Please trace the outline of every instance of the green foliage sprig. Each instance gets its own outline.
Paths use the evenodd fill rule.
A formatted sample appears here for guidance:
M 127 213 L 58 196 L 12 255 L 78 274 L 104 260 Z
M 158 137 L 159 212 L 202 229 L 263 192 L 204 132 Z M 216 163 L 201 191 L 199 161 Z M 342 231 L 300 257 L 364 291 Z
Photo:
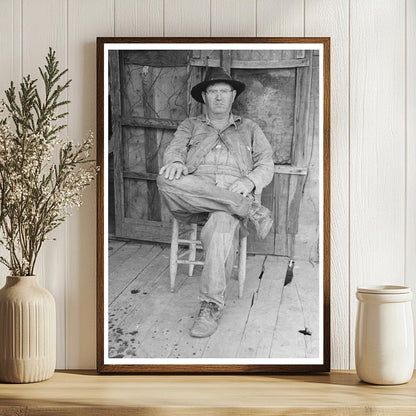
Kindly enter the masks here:
M 44 69 L 38 68 L 44 84 L 44 97 L 40 95 L 37 86 L 37 79 L 31 79 L 30 74 L 23 78 L 18 92 L 12 81 L 9 88 L 5 91 L 7 102 L 0 103 L 0 242 L 9 252 L 9 260 L 0 255 L 0 262 L 6 265 L 13 276 L 26 276 L 33 275 L 35 263 L 42 245 L 49 233 L 61 224 L 70 213 L 72 207 L 81 205 L 81 193 L 94 179 L 97 170 L 94 160 L 90 159 L 89 152 L 93 144 L 92 132 L 78 144 L 59 138 L 59 132 L 67 126 L 57 122 L 69 113 L 60 110 L 70 101 L 59 99 L 72 80 L 59 84 L 67 69 L 61 71 L 54 52 L 50 47 Z

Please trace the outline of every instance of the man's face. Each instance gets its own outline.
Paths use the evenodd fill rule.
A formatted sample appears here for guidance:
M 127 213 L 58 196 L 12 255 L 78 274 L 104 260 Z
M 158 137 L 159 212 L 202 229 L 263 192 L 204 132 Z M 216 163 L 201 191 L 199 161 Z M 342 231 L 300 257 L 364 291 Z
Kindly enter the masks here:
M 206 91 L 202 93 L 202 97 L 207 107 L 207 111 L 212 114 L 221 115 L 229 114 L 236 95 L 236 91 L 232 88 L 231 84 L 223 83 L 222 82 L 209 85 Z

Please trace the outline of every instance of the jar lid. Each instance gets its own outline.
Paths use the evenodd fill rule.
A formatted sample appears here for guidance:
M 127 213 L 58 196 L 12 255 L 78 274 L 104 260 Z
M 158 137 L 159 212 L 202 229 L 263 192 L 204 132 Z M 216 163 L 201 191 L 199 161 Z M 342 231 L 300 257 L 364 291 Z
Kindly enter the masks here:
M 392 285 L 373 285 L 375 286 L 362 287 L 358 287 L 357 290 L 358 293 L 383 294 L 401 294 L 410 293 L 411 289 L 410 288 L 406 286 Z

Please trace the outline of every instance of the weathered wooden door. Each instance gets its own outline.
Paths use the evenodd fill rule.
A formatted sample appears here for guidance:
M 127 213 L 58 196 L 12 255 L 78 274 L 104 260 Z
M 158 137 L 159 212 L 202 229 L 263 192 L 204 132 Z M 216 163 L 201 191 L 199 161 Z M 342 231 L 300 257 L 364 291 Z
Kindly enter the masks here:
M 207 67 L 223 66 L 235 77 L 246 84 L 246 90 L 236 102 L 233 111 L 256 121 L 262 127 L 274 150 L 275 174 L 274 181 L 262 192 L 262 202 L 273 211 L 275 222 L 274 230 L 265 241 L 259 241 L 251 234 L 249 241 L 249 252 L 276 254 L 292 256 L 293 239 L 296 233 L 303 184 L 306 173 L 307 148 L 312 65 L 311 51 L 203 51 L 112 51 L 109 57 L 112 131 L 110 148 L 113 152 L 114 168 L 114 236 L 169 243 L 171 234 L 171 217 L 158 192 L 155 180 L 162 161 L 163 153 L 179 123 L 188 116 L 200 114 L 203 110 L 202 105 L 190 98 L 190 89 L 204 77 Z
M 160 197 L 156 183 L 157 174 L 162 162 L 163 153 L 179 123 L 188 116 L 190 110 L 187 90 L 190 79 L 189 53 L 185 51 L 112 51 L 109 57 L 110 73 L 110 87 L 112 122 L 112 145 L 114 164 L 114 208 L 115 220 L 114 235 L 119 237 L 153 241 L 169 242 L 171 233 L 171 216 Z

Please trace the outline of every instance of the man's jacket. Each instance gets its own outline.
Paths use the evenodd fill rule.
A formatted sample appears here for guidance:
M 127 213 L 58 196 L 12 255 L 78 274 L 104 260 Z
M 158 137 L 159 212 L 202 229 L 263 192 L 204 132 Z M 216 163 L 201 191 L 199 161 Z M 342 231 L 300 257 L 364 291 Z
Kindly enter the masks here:
M 211 125 L 208 118 L 204 115 L 185 119 L 178 127 L 171 142 L 166 149 L 164 156 L 164 165 L 174 162 L 181 162 L 185 164 L 189 173 L 194 172 L 200 164 L 204 157 L 215 145 L 219 138 L 235 158 L 241 172 L 242 176 L 247 176 L 255 185 L 256 193 L 260 191 L 271 182 L 274 173 L 273 152 L 270 144 L 259 126 L 251 120 L 231 114 L 228 124 L 219 132 Z

